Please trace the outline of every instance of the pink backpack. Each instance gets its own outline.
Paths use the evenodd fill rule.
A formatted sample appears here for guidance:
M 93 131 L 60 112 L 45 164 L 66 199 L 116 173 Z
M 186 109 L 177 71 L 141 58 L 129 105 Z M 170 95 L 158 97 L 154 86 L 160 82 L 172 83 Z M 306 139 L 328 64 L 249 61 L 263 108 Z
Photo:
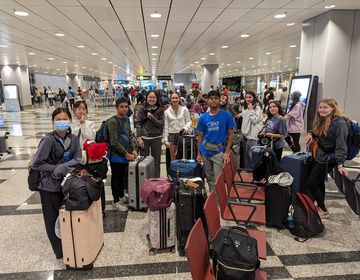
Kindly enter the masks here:
M 170 205 L 173 200 L 174 193 L 170 179 L 160 178 L 151 178 L 145 180 L 140 194 L 141 198 L 147 205 L 150 210 L 153 211 L 166 208 L 170 206 Z

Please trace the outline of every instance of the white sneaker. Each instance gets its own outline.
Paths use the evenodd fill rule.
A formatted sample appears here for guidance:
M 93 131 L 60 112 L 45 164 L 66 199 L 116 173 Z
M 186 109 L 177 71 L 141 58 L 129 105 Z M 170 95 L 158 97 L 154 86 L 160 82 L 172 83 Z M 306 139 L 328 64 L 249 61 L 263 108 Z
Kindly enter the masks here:
M 129 204 L 129 200 L 128 196 L 124 195 L 124 196 L 120 198 L 120 202 L 122 202 L 124 204 Z
M 114 203 L 113 201 L 112 205 L 114 208 L 122 212 L 124 212 L 128 211 L 128 207 L 120 202 L 119 202 Z

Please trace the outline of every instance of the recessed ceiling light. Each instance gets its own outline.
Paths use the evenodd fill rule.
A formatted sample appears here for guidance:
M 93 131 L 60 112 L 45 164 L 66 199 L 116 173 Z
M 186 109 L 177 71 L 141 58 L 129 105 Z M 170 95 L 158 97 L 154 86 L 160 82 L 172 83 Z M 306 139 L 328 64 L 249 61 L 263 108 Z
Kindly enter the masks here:
M 293 45 L 289 45 L 290 48 L 295 48 L 296 46 L 294 43 Z
M 251 60 L 255 59 L 252 57 L 247 58 L 250 60 Z
M 65 61 L 62 63 L 67 64 L 67 62 Z
M 33 65 L 33 67 L 37 67 L 37 65 Z
M 156 11 L 154 13 L 150 14 L 150 17 L 153 18 L 160 18 L 163 16 L 161 14 Z
M 151 34 L 151 38 L 159 38 L 159 34 Z
M 236 61 L 236 63 L 241 63 L 241 61 Z
M 294 26 L 296 24 L 293 22 L 285 24 L 288 26 Z
M 26 12 L 22 11 L 18 11 L 14 10 L 14 14 L 18 16 L 27 16 L 30 15 Z
M 30 55 L 35 55 L 35 53 L 31 52 L 27 53 Z
M 156 58 L 152 58 L 153 61 L 158 60 Z
M 99 54 L 95 52 L 94 52 L 90 54 L 93 56 L 95 56 Z
M 79 48 L 84 48 L 86 46 L 80 45 L 76 46 Z
M 286 68 L 289 66 L 285 65 L 283 66 Z
M 271 55 L 271 52 L 267 52 L 264 54 L 268 55 Z
M 200 62 L 198 61 L 193 62 L 196 64 L 197 64 Z
M 159 46 L 153 46 L 150 48 L 155 49 L 159 48 L 157 47 Z
M 55 33 L 55 36 L 62 37 L 66 36 L 63 34 L 65 33 Z
M 191 67 L 195 65 L 193 64 L 188 65 L 191 66 Z
M 53 61 L 55 59 L 51 57 L 48 58 L 49 61 Z
M 219 68 L 223 68 L 223 66 L 219 66 Z
M 83 65 L 82 69 L 86 69 L 85 65 L 84 67 Z
M 46 69 L 49 69 L 51 67 L 46 67 Z
M 60 71 L 60 69 L 58 68 L 55 70 Z
M 294 58 L 298 60 L 301 58 L 299 57 Z
M 44 72 L 46 74 L 49 72 Z
M 280 14 L 274 15 L 274 18 L 277 19 L 285 18 L 287 15 L 287 13 L 282 13 Z
M 107 63 L 111 64 L 114 63 L 110 61 Z
M 216 54 L 214 53 L 209 53 L 209 55 L 213 56 L 214 55 Z
M 2 45 L 1 43 L 0 47 L 3 48 L 7 48 L 9 46 L 5 45 Z
M 206 60 L 206 58 L 204 57 L 202 57 L 201 60 Z
M 16 62 L 16 64 L 20 64 L 22 62 Z
M 328 5 L 323 8 L 327 9 L 330 9 L 335 8 L 335 5 L 331 4 L 333 5 Z
M 255 65 L 252 65 L 254 66 L 250 66 L 253 68 L 255 68 Z
M 227 66 L 231 66 L 231 64 L 227 64 Z
M 103 61 L 107 60 L 107 59 L 103 57 L 103 58 L 100 59 L 103 60 L 105 60 Z
M 222 46 L 220 47 L 225 49 L 230 47 L 226 45 L 222 45 L 224 46 Z
M 280 63 L 283 61 L 279 60 L 276 62 Z
M 152 53 L 153 56 L 157 55 L 157 53 Z
M 243 33 L 245 34 L 241 34 L 240 37 L 244 38 L 248 38 L 250 35 L 247 33 Z
M 79 65 L 75 64 L 74 67 L 77 67 Z
M 246 70 L 245 66 L 244 68 L 241 69 Z

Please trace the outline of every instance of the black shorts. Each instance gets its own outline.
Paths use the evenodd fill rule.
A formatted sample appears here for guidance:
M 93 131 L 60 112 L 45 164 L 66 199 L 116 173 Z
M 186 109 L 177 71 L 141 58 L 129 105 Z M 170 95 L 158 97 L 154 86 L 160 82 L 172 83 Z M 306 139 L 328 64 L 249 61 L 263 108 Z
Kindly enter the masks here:
M 178 141 L 180 136 L 180 133 L 169 133 L 168 138 L 168 142 L 173 145 L 178 145 Z

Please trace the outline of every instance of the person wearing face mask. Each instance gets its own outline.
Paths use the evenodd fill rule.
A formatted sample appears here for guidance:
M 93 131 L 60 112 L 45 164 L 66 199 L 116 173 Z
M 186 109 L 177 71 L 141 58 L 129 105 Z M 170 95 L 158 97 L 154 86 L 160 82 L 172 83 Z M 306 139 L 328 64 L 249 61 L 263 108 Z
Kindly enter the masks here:
M 155 162 L 155 178 L 160 177 L 160 165 L 161 153 L 162 139 L 164 124 L 164 112 L 160 103 L 158 96 L 153 91 L 149 91 L 146 96 L 144 105 L 138 110 L 135 123 L 138 143 L 142 149 L 141 154 L 142 156 L 146 156 L 150 155 L 150 150 Z
M 81 162 L 82 156 L 79 140 L 75 135 L 71 134 L 71 114 L 67 108 L 56 108 L 52 114 L 52 119 L 54 130 L 43 137 L 36 152 L 32 161 L 32 169 L 40 171 L 41 175 L 39 190 L 46 231 L 54 252 L 57 259 L 61 259 L 63 257 L 61 241 L 55 234 L 55 222 L 59 214 L 59 210 L 64 198 L 62 191 L 61 184 L 66 174 L 71 171 Z
M 85 101 L 77 101 L 74 105 L 74 111 L 75 119 L 71 126 L 73 134 L 79 137 L 80 145 L 82 145 L 84 141 L 85 140 L 94 140 L 96 132 L 94 123 L 91 121 L 87 120 L 88 109 L 87 105 Z
M 180 93 L 174 92 L 170 95 L 171 106 L 165 110 L 164 115 L 165 122 L 164 129 L 164 135 L 163 137 L 166 147 L 170 149 L 170 154 L 171 160 L 175 160 L 176 158 L 179 136 L 180 138 L 180 134 L 187 134 L 191 130 L 192 124 L 189 111 L 186 107 L 180 105 Z
M 336 101 L 331 98 L 320 100 L 312 131 L 309 132 L 306 136 L 306 146 L 309 146 L 315 139 L 317 142 L 317 149 L 313 152 L 315 159 L 315 163 L 313 168 L 307 181 L 307 189 L 310 193 L 312 198 L 317 202 L 317 208 L 321 218 L 329 218 L 329 212 L 325 205 L 325 180 L 327 175 L 333 168 L 337 168 L 340 173 L 346 175 L 347 172 L 343 165 L 347 157 L 347 150 L 348 126 L 345 117 L 338 107 Z

